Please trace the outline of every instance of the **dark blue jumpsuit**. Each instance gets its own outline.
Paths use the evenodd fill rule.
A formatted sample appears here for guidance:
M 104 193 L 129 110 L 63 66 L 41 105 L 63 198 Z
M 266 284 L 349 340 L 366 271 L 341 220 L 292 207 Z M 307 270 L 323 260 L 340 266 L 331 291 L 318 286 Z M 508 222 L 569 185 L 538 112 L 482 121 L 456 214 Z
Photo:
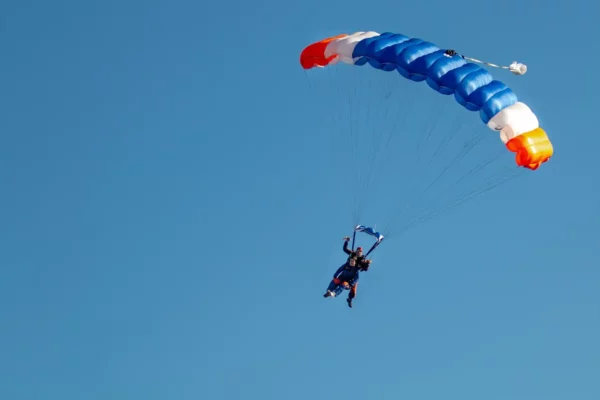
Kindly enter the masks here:
M 326 290 L 333 292 L 338 296 L 344 289 L 342 282 L 348 282 L 350 286 L 350 292 L 348 298 L 351 301 L 356 295 L 357 286 L 359 278 L 359 271 L 368 271 L 369 266 L 364 256 L 358 257 L 356 253 L 348 248 L 348 242 L 345 240 L 343 247 L 343 251 L 349 255 L 347 262 L 338 268 L 334 274 L 333 279 Z M 352 257 L 357 260 L 355 266 L 353 267 L 349 265 L 349 261 Z

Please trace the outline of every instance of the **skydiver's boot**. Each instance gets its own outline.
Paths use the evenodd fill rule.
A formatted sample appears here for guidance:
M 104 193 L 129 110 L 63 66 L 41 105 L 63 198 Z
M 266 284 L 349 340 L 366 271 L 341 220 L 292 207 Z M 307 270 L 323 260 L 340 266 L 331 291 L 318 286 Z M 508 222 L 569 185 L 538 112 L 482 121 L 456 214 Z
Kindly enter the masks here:
M 352 308 L 352 298 L 347 298 L 347 302 L 349 307 Z

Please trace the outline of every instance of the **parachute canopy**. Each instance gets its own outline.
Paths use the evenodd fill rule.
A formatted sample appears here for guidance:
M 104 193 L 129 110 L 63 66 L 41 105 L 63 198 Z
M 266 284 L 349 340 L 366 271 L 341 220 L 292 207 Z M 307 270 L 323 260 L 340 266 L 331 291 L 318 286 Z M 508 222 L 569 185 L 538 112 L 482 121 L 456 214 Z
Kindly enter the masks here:
M 480 61 L 459 55 L 454 50 L 444 50 L 429 42 L 395 33 L 388 32 L 380 34 L 370 31 L 350 34 L 343 34 L 321 40 L 306 47 L 301 53 L 300 62 L 304 69 L 334 65 L 340 62 L 358 66 L 369 65 L 374 68 L 384 71 L 398 71 L 404 78 L 417 82 L 426 81 L 429 87 L 444 95 L 453 95 L 457 102 L 469 111 L 478 111 L 481 119 L 490 129 L 500 132 L 500 138 L 509 151 L 516 153 L 516 165 L 534 170 L 547 161 L 553 156 L 553 147 L 546 133 L 539 125 L 538 118 L 526 104 L 519 101 L 515 93 L 504 83 L 494 79 L 488 71 L 475 63 Z M 526 73 L 526 67 L 515 62 L 509 67 L 503 67 L 518 75 Z M 497 68 L 495 64 L 483 63 Z

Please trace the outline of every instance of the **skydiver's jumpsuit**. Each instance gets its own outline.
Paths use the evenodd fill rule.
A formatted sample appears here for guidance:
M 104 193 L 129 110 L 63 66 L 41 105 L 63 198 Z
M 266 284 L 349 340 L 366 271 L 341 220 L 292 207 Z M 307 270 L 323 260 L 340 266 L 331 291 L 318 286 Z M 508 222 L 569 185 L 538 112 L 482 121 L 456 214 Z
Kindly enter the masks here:
M 342 282 L 348 282 L 350 286 L 350 292 L 347 299 L 352 300 L 356 295 L 357 288 L 359 277 L 359 271 L 368 271 L 369 266 L 364 256 L 358 257 L 355 252 L 348 249 L 348 242 L 345 240 L 343 248 L 344 252 L 350 255 L 347 262 L 337 269 L 333 276 L 333 280 L 331 281 L 327 290 L 334 292 L 337 297 L 343 290 Z M 357 260 L 356 265 L 353 267 L 348 264 L 351 257 Z
M 327 290 L 333 292 L 338 296 L 344 289 L 343 282 L 348 282 L 350 286 L 350 292 L 348 298 L 353 299 L 356 294 L 356 289 L 359 278 L 359 267 L 357 266 L 351 267 L 349 263 L 345 263 L 337 269 L 333 276 L 333 278 L 328 287 Z

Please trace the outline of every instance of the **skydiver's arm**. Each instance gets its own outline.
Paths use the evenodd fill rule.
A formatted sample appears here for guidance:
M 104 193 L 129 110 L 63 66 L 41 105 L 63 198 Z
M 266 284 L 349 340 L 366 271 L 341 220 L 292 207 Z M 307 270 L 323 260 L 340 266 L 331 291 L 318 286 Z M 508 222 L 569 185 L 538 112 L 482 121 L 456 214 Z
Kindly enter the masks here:
M 333 276 L 334 279 L 338 277 L 344 269 L 345 265 L 343 265 L 337 269 Z
M 346 254 L 351 255 L 352 253 L 352 251 L 348 249 L 348 241 L 344 241 L 343 248 L 343 250 Z

